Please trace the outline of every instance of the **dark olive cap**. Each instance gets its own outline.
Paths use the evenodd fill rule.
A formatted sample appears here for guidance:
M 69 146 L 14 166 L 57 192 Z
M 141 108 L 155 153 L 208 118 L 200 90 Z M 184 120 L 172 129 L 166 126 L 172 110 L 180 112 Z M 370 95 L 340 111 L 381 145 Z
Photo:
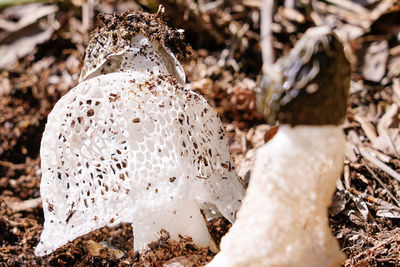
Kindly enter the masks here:
M 282 124 L 299 125 L 336 125 L 342 123 L 345 116 L 350 84 L 350 64 L 346 58 L 342 44 L 336 35 L 327 27 L 319 27 L 308 30 L 296 44 L 288 56 L 281 59 L 270 68 L 265 71 L 258 100 L 258 108 L 264 115 L 265 119 L 271 123 L 278 121 Z

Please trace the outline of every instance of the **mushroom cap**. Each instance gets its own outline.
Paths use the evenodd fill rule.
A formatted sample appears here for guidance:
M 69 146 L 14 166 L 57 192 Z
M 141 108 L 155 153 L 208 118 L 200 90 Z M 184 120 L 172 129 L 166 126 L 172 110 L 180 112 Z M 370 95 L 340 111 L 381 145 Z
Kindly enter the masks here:
M 315 125 L 340 124 L 344 119 L 346 112 L 347 101 L 350 84 L 350 64 L 346 58 L 343 47 L 337 36 L 327 27 L 316 27 L 308 30 L 296 44 L 287 57 L 282 58 L 274 64 L 273 69 L 266 69 L 261 86 L 261 91 L 258 97 L 258 107 L 268 121 L 272 123 L 278 121 L 285 124 L 296 125 Z
M 155 14 L 151 14 L 140 11 L 131 11 L 119 14 L 99 15 L 105 26 L 99 29 L 94 30 L 91 34 L 89 43 L 86 49 L 80 79 L 82 81 L 98 75 L 119 71 L 126 71 L 130 66 L 121 66 L 122 56 L 128 54 L 127 62 L 133 59 L 139 53 L 144 54 L 150 60 L 155 55 L 145 51 L 147 47 L 140 47 L 132 40 L 139 34 L 144 35 L 155 47 L 155 51 L 161 54 L 170 74 L 174 76 L 180 84 L 184 84 L 185 80 L 184 72 L 177 58 L 181 60 L 187 57 L 189 53 L 189 48 L 185 42 L 183 30 L 174 30 L 168 27 L 165 23 L 162 9 Z M 142 49 L 131 54 L 126 53 L 135 47 Z
M 43 136 L 40 150 L 42 174 L 41 187 L 45 220 L 43 233 L 35 253 L 39 255 L 45 255 L 81 235 L 104 226 L 111 226 L 123 222 L 132 222 L 132 218 L 143 211 L 158 207 L 169 200 L 195 200 L 202 205 L 214 204 L 228 220 L 233 221 L 244 192 L 241 182 L 236 174 L 223 127 L 215 111 L 209 106 L 204 98 L 178 84 L 171 76 L 164 75 L 152 76 L 133 71 L 129 73 L 114 73 L 98 76 L 81 83 L 59 100 L 50 114 Z

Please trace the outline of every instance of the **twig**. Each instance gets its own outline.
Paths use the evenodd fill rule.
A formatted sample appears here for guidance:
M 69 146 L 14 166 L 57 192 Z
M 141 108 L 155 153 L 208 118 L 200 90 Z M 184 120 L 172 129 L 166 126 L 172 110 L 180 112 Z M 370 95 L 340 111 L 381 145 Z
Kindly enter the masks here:
M 94 14 L 94 7 L 93 0 L 87 0 L 82 2 L 82 25 L 83 29 L 85 32 L 89 31 L 92 25 L 92 22 Z
M 390 203 L 380 199 L 359 191 L 353 188 L 350 188 L 348 191 L 353 194 L 360 196 L 363 199 L 365 199 L 375 204 L 389 208 L 400 212 L 400 208 Z
M 362 158 L 362 161 L 367 169 L 371 174 L 378 182 L 386 191 L 387 193 L 392 199 L 394 201 L 400 206 L 400 202 L 397 199 L 390 191 L 382 181 L 368 165 Z
M 398 232 L 393 235 L 390 236 L 386 239 L 380 242 L 376 245 L 375 246 L 364 251 L 363 251 L 355 256 L 354 255 L 353 260 L 356 260 L 364 255 L 371 255 L 373 252 L 381 247 L 383 247 L 392 242 L 395 241 L 399 240 L 400 236 L 400 233 Z
M 6 167 L 14 170 L 22 170 L 26 168 L 25 164 L 15 164 L 11 162 L 5 161 L 0 161 L 0 166 Z
M 6 203 L 12 210 L 17 211 L 21 211 L 29 209 L 38 207 L 42 202 L 41 198 L 39 197 L 40 198 L 31 199 L 19 202 L 16 202 L 6 201 Z
M 274 0 L 263 0 L 263 4 L 261 8 L 261 41 L 262 55 L 264 66 L 268 67 L 272 65 L 274 61 L 273 41 L 272 36 L 272 23 L 273 19 L 272 15 L 273 15 Z
M 369 16 L 370 18 L 370 20 L 374 21 L 380 16 L 387 11 L 394 5 L 396 1 L 390 0 L 382 0 L 384 1 L 380 1 L 378 5 L 371 11 Z
M 368 151 L 363 148 L 359 148 L 360 154 L 365 158 L 372 163 L 377 167 L 383 171 L 387 173 L 395 179 L 400 182 L 400 174 L 399 174 L 388 166 L 382 162 L 378 159 L 371 155 Z
M 329 0 L 327 1 L 342 8 L 352 11 L 356 13 L 361 14 L 365 16 L 369 15 L 370 11 L 359 4 L 354 2 L 350 0 Z
M 349 190 L 351 185 L 350 184 L 350 169 L 348 165 L 345 165 L 344 168 L 344 173 L 345 187 L 348 191 Z
M 16 5 L 20 5 L 33 3 L 40 2 L 49 2 L 45 0 L 0 0 L 0 9 L 3 8 Z
M 385 163 L 389 163 L 391 159 L 391 157 L 383 153 L 376 150 L 371 147 L 364 147 L 364 149 L 365 149 L 372 155 L 381 161 Z
M 400 155 L 398 150 L 393 139 L 391 135 L 388 135 L 389 138 L 391 142 L 391 144 L 395 153 L 398 159 L 399 158 L 400 160 Z
M 379 164 L 382 167 L 389 168 L 393 175 L 393 171 L 397 176 L 400 176 L 400 175 L 391 169 L 386 165 L 371 155 L 363 146 L 355 131 L 350 131 L 348 135 L 348 136 L 351 141 L 356 152 L 378 167 L 380 167 L 375 164 Z M 395 202 L 400 206 L 400 202 L 391 193 L 386 186 L 370 167 L 368 165 L 362 158 L 361 160 L 367 169 L 371 174 L 386 191 L 389 196 Z

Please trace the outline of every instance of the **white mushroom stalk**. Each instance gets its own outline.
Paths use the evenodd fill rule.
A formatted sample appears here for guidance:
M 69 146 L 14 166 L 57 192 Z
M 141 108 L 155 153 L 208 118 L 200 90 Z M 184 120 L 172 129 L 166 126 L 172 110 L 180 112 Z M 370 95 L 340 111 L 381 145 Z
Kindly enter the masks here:
M 105 21 L 106 26 L 94 34 L 87 50 L 80 83 L 59 100 L 49 115 L 41 146 L 41 167 L 42 171 L 41 190 L 45 219 L 43 232 L 35 252 L 37 256 L 48 255 L 59 247 L 86 233 L 104 226 L 113 226 L 123 222 L 133 224 L 134 251 L 143 251 L 150 242 L 157 240 L 161 231 L 166 230 L 173 239 L 179 240 L 179 235 L 192 237 L 197 245 L 217 250 L 208 231 L 200 208 L 216 207 L 221 214 L 233 222 L 244 193 L 242 185 L 236 174 L 223 127 L 216 113 L 201 96 L 183 87 L 185 77 L 182 67 L 172 52 L 185 52 L 181 32 L 169 29 L 163 22 L 161 14 L 151 15 L 140 11 L 127 14 L 115 15 Z
M 260 102 L 266 118 L 272 121 L 277 119 L 282 123 L 276 135 L 266 144 L 258 150 L 255 163 L 245 197 L 238 213 L 236 221 L 221 242 L 221 250 L 208 266 L 340 266 L 345 258 L 331 232 L 328 222 L 328 209 L 336 187 L 336 182 L 342 172 L 344 157 L 345 137 L 339 125 L 344 118 L 350 79 L 350 66 L 344 55 L 343 48 L 337 37 L 326 28 L 315 28 L 306 32 L 288 56 L 275 64 L 276 76 L 267 80 L 266 87 Z M 311 86 L 316 90 L 308 90 Z

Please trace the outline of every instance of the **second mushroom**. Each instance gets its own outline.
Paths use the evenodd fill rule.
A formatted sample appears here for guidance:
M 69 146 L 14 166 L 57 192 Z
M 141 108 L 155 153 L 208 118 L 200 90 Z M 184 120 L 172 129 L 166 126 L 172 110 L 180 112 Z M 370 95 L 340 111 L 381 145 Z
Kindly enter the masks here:
M 340 266 L 345 256 L 340 252 L 338 242 L 332 235 L 327 216 L 330 203 L 343 167 L 345 143 L 345 137 L 339 125 L 344 119 L 350 81 L 350 65 L 345 56 L 341 42 L 327 27 L 309 29 L 288 55 L 277 62 L 264 78 L 264 86 L 259 99 L 260 109 L 269 121 L 278 120 L 281 124 L 277 133 L 270 141 L 258 150 L 248 188 L 236 221 L 221 242 L 221 251 L 208 266 L 212 267 L 227 266 Z

